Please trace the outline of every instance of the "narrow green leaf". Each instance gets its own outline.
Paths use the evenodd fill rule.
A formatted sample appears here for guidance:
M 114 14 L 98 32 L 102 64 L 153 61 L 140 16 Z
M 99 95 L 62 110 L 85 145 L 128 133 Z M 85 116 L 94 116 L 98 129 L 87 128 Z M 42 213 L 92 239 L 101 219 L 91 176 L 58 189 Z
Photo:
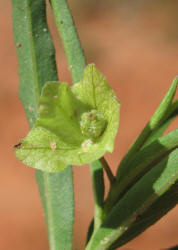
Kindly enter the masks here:
M 171 188 L 154 203 L 153 203 L 147 211 L 142 214 L 138 214 L 138 215 L 135 221 L 127 231 L 115 242 L 114 243 L 109 249 L 115 250 L 117 248 L 125 244 L 140 234 L 144 231 L 150 226 L 154 224 L 165 215 L 173 208 L 177 205 L 178 201 L 178 180 Z
M 105 210 L 105 217 L 115 204 L 133 184 L 137 182 L 139 178 L 140 178 L 148 171 L 153 167 L 154 169 L 155 164 L 161 160 L 164 156 L 168 154 L 173 150 L 178 147 L 178 129 L 175 130 L 161 137 L 139 151 L 135 156 L 130 164 L 126 166 L 125 167 L 120 173 L 120 182 L 116 182 L 113 186 L 107 198 L 104 210 Z
M 38 110 L 38 105 L 41 89 L 45 82 L 51 80 L 57 80 L 57 74 L 55 60 L 55 54 L 51 39 L 46 22 L 45 5 L 45 1 L 43 0 L 36 1 L 28 0 L 20 1 L 22 0 L 12 0 L 13 10 L 13 20 L 14 38 L 17 50 L 19 68 L 20 82 L 20 90 L 19 92 L 21 101 L 23 103 L 30 126 L 32 127 L 36 119 Z
M 166 157 L 157 165 L 142 177 L 124 196 L 116 205 L 98 230 L 95 232 L 85 250 L 103 250 L 111 248 L 112 244 L 117 241 L 117 244 L 119 244 L 119 238 L 129 231 L 136 221 L 150 210 L 152 212 L 151 217 L 152 224 L 154 222 L 162 216 L 169 210 L 177 204 L 178 200 L 178 196 L 176 195 L 170 199 L 169 198 L 171 188 L 175 195 L 177 194 L 178 172 L 178 149 L 175 149 L 170 155 Z M 147 223 L 139 225 L 137 225 L 137 232 L 141 233 L 144 230 L 151 224 Z M 159 207 L 157 202 L 160 202 L 161 198 L 161 203 L 163 207 Z M 171 203 L 167 203 L 167 198 Z M 158 208 L 163 211 L 159 212 Z M 128 233 L 126 237 L 130 237 Z M 156 211 L 152 208 L 156 208 L 157 207 Z
M 41 89 L 45 82 L 51 80 L 58 80 L 55 59 L 55 54 L 51 39 L 46 22 L 46 11 L 45 0 L 40 0 L 36 1 L 30 0 L 12 0 L 13 12 L 13 19 L 14 37 L 17 50 L 19 67 L 20 83 L 20 98 L 24 106 L 30 126 L 32 127 L 38 115 L 38 105 Z M 37 179 L 45 213 L 45 217 L 48 228 L 49 237 L 51 246 L 50 247 L 51 250 L 59 250 L 58 246 L 63 243 L 65 244 L 60 249 L 71 249 L 72 242 L 73 214 L 74 209 L 73 192 L 73 182 L 71 170 L 71 167 L 67 167 L 64 173 L 52 174 L 47 174 L 40 171 L 36 171 Z M 63 230 L 64 222 L 58 218 L 59 214 L 63 216 L 65 211 L 62 209 L 67 207 L 68 209 L 69 217 L 65 218 L 66 227 L 65 228 L 65 236 Z M 64 183 L 66 179 L 68 187 L 64 190 L 59 188 L 60 183 Z M 56 206 L 63 210 L 56 210 Z M 61 208 L 61 203 L 64 206 Z M 54 225 L 54 220 L 55 222 L 55 228 Z
M 120 105 L 113 92 L 106 81 L 103 75 L 96 69 L 94 65 L 88 65 L 84 72 L 84 77 L 82 81 L 69 88 L 66 83 L 48 82 L 43 88 L 39 103 L 39 117 L 36 123 L 25 139 L 21 140 L 19 144 L 15 148 L 16 156 L 27 165 L 50 172 L 63 170 L 68 164 L 77 165 L 87 164 L 100 158 L 107 152 L 113 152 L 114 140 L 118 129 L 119 121 L 119 109 Z
M 146 146 L 161 136 L 165 130 L 170 124 L 178 115 L 178 100 L 176 100 L 176 101 L 172 103 L 164 119 L 158 128 L 155 130 L 153 132 L 144 145 L 144 147 Z
M 69 165 L 65 170 L 59 173 L 53 174 L 49 174 L 45 173 L 41 174 L 40 171 L 37 171 L 37 179 L 39 186 L 40 193 L 42 198 L 42 202 L 44 207 L 45 216 L 48 227 L 48 233 L 49 237 L 50 249 L 59 250 L 67 250 L 72 249 L 72 233 L 73 229 L 72 226 L 74 215 L 73 204 L 74 206 L 73 193 L 73 184 L 71 181 L 73 177 L 72 174 L 72 169 Z
M 120 173 L 125 166 L 125 165 L 129 165 L 129 163 L 131 163 L 134 156 L 144 145 L 155 130 L 161 125 L 167 114 L 168 113 L 172 103 L 172 101 L 176 92 L 177 87 L 178 83 L 178 77 L 175 77 L 168 91 L 157 109 L 141 133 L 138 137 L 122 160 L 118 168 L 117 173 L 117 178 L 119 181 L 120 177 Z
M 122 170 L 121 175 L 121 180 L 122 182 L 133 183 L 133 180 L 138 178 L 141 174 L 142 175 L 152 167 L 154 163 L 158 161 L 172 150 L 177 147 L 178 147 L 178 129 L 176 129 L 154 141 L 146 147 L 142 148 L 144 149 L 140 151 L 135 155 L 131 165 Z

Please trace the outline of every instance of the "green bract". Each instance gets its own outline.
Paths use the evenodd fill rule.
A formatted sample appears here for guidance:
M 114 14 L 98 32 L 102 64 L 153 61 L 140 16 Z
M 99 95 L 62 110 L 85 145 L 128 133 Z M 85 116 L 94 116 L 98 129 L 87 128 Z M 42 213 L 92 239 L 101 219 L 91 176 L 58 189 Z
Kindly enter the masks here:
M 39 102 L 39 117 L 34 126 L 25 139 L 21 140 L 19 144 L 14 147 L 16 156 L 24 163 L 35 168 L 50 172 L 62 171 L 67 165 L 80 165 L 89 163 L 98 159 L 103 156 L 106 152 L 113 152 L 114 140 L 118 129 L 119 121 L 119 102 L 116 98 L 114 93 L 106 81 L 104 76 L 97 70 L 92 63 L 85 68 L 84 73 L 83 80 L 70 87 L 66 83 L 52 82 L 47 82 L 44 87 Z

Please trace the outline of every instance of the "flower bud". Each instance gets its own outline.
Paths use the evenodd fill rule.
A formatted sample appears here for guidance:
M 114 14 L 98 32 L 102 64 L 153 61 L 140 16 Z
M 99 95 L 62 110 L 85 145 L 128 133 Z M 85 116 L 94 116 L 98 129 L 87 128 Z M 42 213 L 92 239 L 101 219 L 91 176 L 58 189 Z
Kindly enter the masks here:
M 94 109 L 88 112 L 83 113 L 81 117 L 80 126 L 82 134 L 90 138 L 95 139 L 102 135 L 106 127 L 107 123 L 107 122 L 104 116 L 97 110 Z

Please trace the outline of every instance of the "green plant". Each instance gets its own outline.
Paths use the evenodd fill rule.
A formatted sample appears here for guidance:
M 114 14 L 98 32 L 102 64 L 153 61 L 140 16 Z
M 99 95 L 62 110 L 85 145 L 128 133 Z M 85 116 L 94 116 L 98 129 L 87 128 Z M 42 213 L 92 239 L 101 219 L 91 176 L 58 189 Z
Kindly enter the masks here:
M 12 0 L 14 33 L 18 56 L 20 81 L 20 98 L 24 106 L 31 129 L 27 137 L 19 142 L 14 148 L 17 157 L 25 163 L 41 170 L 36 170 L 36 175 L 44 210 L 48 233 L 50 249 L 55 250 L 72 249 L 72 235 L 74 215 L 74 210 L 72 165 L 90 163 L 91 174 L 95 204 L 94 219 L 89 228 L 86 249 L 115 249 L 138 235 L 164 215 L 177 204 L 178 178 L 178 129 L 162 136 L 164 131 L 178 113 L 178 101 L 173 101 L 178 82 L 178 78 L 176 77 L 160 105 L 152 117 L 119 165 L 117 175 L 113 176 L 109 166 L 103 157 L 106 152 L 112 152 L 114 140 L 118 128 L 119 118 L 119 103 L 104 77 L 93 65 L 86 66 L 85 60 L 78 36 L 76 32 L 70 12 L 65 0 L 51 0 L 51 5 L 58 29 L 63 42 L 74 85 L 69 88 L 66 83 L 58 82 L 54 50 L 46 20 L 46 7 L 45 0 L 34 1 L 30 0 Z M 106 172 L 110 183 L 110 189 L 106 199 L 104 201 L 104 191 L 103 168 Z

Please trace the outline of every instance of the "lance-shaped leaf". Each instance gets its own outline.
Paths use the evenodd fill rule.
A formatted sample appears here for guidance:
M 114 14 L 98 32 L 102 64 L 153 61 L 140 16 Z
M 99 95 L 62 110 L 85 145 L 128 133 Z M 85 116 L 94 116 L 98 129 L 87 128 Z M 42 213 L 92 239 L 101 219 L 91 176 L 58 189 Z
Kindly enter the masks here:
M 119 103 L 112 89 L 110 88 L 103 75 L 92 64 L 85 67 L 83 80 L 71 87 L 65 83 L 51 82 L 46 83 L 42 91 L 39 103 L 39 117 L 35 125 L 25 139 L 21 140 L 19 144 L 15 146 L 15 152 L 18 158 L 26 164 L 35 168 L 50 172 L 60 171 L 65 168 L 67 164 L 78 165 L 89 163 L 100 158 L 107 152 L 113 152 L 114 140 L 118 129 L 119 119 Z
M 158 220 L 177 204 L 178 200 L 177 190 L 178 192 L 178 148 L 177 148 L 167 156 L 153 168 L 148 172 L 135 184 L 129 190 L 113 208 L 103 223 L 95 232 L 91 238 L 85 250 L 97 250 L 116 249 L 117 247 L 122 245 L 142 232 L 147 228 Z
M 30 127 L 32 127 L 34 124 L 38 115 L 38 104 L 42 86 L 49 80 L 57 81 L 58 77 L 55 60 L 55 55 L 53 46 L 46 20 L 46 0 L 12 0 L 13 13 L 13 23 L 15 43 L 16 44 L 18 57 L 20 82 L 20 98 L 26 112 Z M 36 171 L 36 177 L 44 210 L 45 220 L 47 225 L 50 250 L 60 250 L 58 249 L 68 250 L 72 249 L 72 235 L 74 215 L 73 179 L 72 170 L 71 166 L 69 166 L 62 172 L 49 174 L 39 170 Z

